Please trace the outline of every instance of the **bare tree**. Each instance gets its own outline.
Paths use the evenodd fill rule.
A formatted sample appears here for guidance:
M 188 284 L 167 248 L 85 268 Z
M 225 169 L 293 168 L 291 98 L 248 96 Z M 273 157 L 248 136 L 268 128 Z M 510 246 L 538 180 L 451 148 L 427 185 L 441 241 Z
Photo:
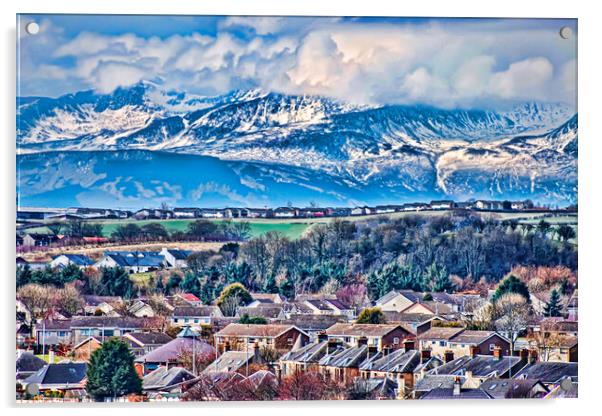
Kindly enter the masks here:
M 495 318 L 495 326 L 498 331 L 508 337 L 511 342 L 511 351 L 513 350 L 514 344 L 520 333 L 527 328 L 531 314 L 531 308 L 527 301 L 522 295 L 514 293 L 509 293 L 500 297 L 493 305 L 493 314 Z

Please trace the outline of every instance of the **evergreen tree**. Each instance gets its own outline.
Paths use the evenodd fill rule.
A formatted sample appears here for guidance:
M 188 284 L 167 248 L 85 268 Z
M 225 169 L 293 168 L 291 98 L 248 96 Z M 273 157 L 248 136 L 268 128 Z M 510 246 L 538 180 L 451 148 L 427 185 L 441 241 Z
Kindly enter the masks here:
M 114 296 L 121 296 L 129 300 L 134 294 L 134 285 L 125 269 L 118 267 L 113 268 L 103 268 L 101 272 L 101 295 Z
M 278 293 L 278 287 L 276 281 L 276 280 L 273 274 L 269 274 L 266 279 L 262 288 L 264 293 Z
M 550 298 L 544 308 L 544 312 L 545 316 L 550 317 L 557 317 L 561 316 L 561 311 L 562 309 L 559 292 L 555 289 L 553 289 L 550 294 Z
M 436 263 L 432 263 L 427 269 L 423 277 L 424 286 L 423 289 L 425 290 L 429 290 L 433 292 L 451 292 L 453 289 L 453 285 L 449 278 L 449 275 L 445 267 L 438 267 Z
M 504 295 L 508 293 L 516 293 L 523 296 L 530 303 L 530 296 L 529 291 L 526 285 L 519 279 L 513 275 L 509 275 L 500 282 L 493 296 L 492 300 L 495 302 Z
M 101 400 L 107 397 L 118 397 L 133 393 L 141 393 L 142 389 L 142 382 L 136 372 L 134 365 L 134 357 L 130 351 L 128 345 L 124 342 L 116 338 L 112 338 L 104 343 L 101 347 L 92 353 L 88 366 L 86 390 L 91 396 L 97 400 Z
M 293 281 L 291 277 L 287 275 L 287 278 L 282 281 L 279 287 L 279 293 L 288 299 L 293 299 L 295 296 L 295 286 Z
M 195 274 L 191 272 L 187 272 L 184 277 L 179 286 L 181 290 L 187 293 L 191 293 L 195 295 L 195 296 L 199 296 L 201 292 L 201 287 L 199 279 Z

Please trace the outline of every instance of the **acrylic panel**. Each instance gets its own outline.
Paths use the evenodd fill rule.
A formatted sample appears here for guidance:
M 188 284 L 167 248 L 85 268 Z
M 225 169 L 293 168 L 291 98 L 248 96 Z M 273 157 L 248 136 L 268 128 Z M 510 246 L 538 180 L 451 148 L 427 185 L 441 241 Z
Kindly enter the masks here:
M 539 19 L 364 17 L 89 15 L 25 15 L 17 15 L 16 224 L 16 394 L 19 402 L 326 400 L 534 399 L 577 397 L 578 364 L 577 199 L 577 19 Z

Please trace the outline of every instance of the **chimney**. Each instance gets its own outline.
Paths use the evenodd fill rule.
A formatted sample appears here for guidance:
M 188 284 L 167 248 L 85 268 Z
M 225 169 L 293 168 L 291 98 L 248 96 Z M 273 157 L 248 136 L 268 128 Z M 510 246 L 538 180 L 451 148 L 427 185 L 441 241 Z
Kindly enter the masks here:
M 470 353 L 470 357 L 472 358 L 476 357 L 479 353 L 480 351 L 479 347 L 475 345 L 471 345 L 469 348 Z
M 330 339 L 328 340 L 327 349 L 327 354 L 331 354 L 332 353 L 336 350 L 339 345 L 339 341 L 335 339 Z
M 260 355 L 260 350 L 259 343 L 256 341 L 253 346 L 253 362 L 255 363 L 259 363 L 261 358 Z
M 528 353 L 528 362 L 529 364 L 533 364 L 537 362 L 538 356 L 537 350 L 533 349 L 530 349 Z
M 405 340 L 404 339 L 403 344 L 404 351 L 414 350 L 415 348 L 415 342 L 412 340 Z
M 224 345 L 224 352 L 230 351 L 231 347 L 230 344 L 231 343 L 227 340 Z
M 529 353 L 527 349 L 524 348 L 520 350 L 519 355 L 521 362 L 525 363 L 529 361 L 528 360 Z
M 454 355 L 453 351 L 449 350 L 446 350 L 444 353 L 444 362 L 446 363 L 450 362 L 454 360 Z
M 453 392 L 453 396 L 459 396 L 461 393 L 461 384 L 460 377 L 456 377 L 454 380 Z
M 425 349 L 421 350 L 421 363 L 423 364 L 427 362 L 431 357 L 431 350 L 429 349 Z
M 362 336 L 357 339 L 357 345 L 359 346 L 363 346 L 368 344 L 368 338 L 364 336 Z
M 318 338 L 318 342 L 323 342 L 328 340 L 328 335 L 324 332 L 320 332 L 318 335 L 317 340 Z
M 501 360 L 502 356 L 502 348 L 498 346 L 495 346 L 493 350 L 493 356 L 495 359 L 496 360 Z

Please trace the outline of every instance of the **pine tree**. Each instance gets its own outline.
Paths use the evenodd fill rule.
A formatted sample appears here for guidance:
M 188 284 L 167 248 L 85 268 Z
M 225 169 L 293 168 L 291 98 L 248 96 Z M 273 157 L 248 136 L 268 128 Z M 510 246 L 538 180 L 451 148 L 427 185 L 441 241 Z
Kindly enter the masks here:
M 130 351 L 128 345 L 115 337 L 105 342 L 102 347 L 93 352 L 88 365 L 86 390 L 91 396 L 97 400 L 101 400 L 107 397 L 118 397 L 133 393 L 140 393 L 142 390 L 142 382 L 135 370 L 134 365 L 134 357 Z
M 276 283 L 276 280 L 273 274 L 269 274 L 266 279 L 263 286 L 263 292 L 266 293 L 278 293 L 278 287 Z
M 550 317 L 556 317 L 561 316 L 561 309 L 562 309 L 560 300 L 560 296 L 559 292 L 555 289 L 553 289 L 550 294 L 549 300 L 544 308 L 544 312 L 545 316 Z
M 513 275 L 509 275 L 500 282 L 494 294 L 492 299 L 494 302 L 501 298 L 504 295 L 508 293 L 514 293 L 518 294 L 522 296 L 530 303 L 530 296 L 529 291 L 526 285 L 519 279 Z

